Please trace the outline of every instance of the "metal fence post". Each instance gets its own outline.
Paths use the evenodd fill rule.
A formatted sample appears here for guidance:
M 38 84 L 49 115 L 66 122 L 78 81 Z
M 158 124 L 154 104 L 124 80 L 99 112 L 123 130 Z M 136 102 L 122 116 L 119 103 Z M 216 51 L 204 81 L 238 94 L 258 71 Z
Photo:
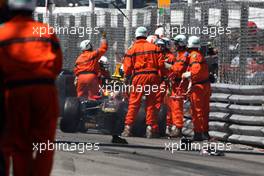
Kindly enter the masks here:
M 91 17 L 90 22 L 91 26 L 90 26 L 93 30 L 95 28 L 96 24 L 96 19 L 95 21 L 96 16 L 94 11 L 95 7 L 95 3 L 94 0 L 89 0 L 89 10 Z M 94 34 L 93 34 L 91 35 L 90 36 L 91 41 L 94 37 Z
M 156 24 L 158 23 L 157 18 L 158 20 L 158 14 L 157 16 L 158 13 L 156 9 L 155 8 L 151 9 L 151 20 L 150 24 L 153 24 L 150 26 L 150 30 L 153 34 L 156 28 Z
M 203 27 L 207 27 L 209 22 L 209 6 L 208 4 L 205 4 L 201 5 L 201 20 L 200 29 L 203 29 Z M 209 35 L 203 35 L 205 34 L 201 33 L 201 41 L 207 41 L 209 37 L 207 36 Z
M 115 36 L 113 37 L 118 38 L 121 34 L 122 38 L 116 41 L 115 50 L 115 58 L 116 62 L 121 62 L 121 58 L 120 57 L 124 54 L 125 50 L 124 45 L 125 47 L 125 42 L 124 38 L 125 36 L 124 19 L 122 15 L 123 14 L 118 14 L 117 18 L 118 22 L 117 20 L 117 26 L 118 30 L 114 32 L 115 34 Z
M 126 26 L 125 44 L 125 49 L 127 50 L 129 47 L 131 43 L 132 35 L 131 37 L 132 33 L 132 22 L 133 18 L 132 20 L 133 6 L 133 1 L 131 0 L 127 0 L 126 3 L 126 7 L 128 18 L 128 22 L 126 18 L 125 20 L 126 20 L 125 26 Z
M 104 20 L 106 21 L 104 23 L 105 25 L 103 30 L 107 33 L 108 44 L 109 46 L 113 46 L 114 42 L 114 40 L 112 40 L 114 32 L 114 31 L 111 27 L 111 13 L 109 12 L 105 12 Z M 109 56 L 113 56 L 114 55 L 114 51 L 113 47 L 109 47 L 109 48 L 106 54 L 109 59 L 110 64 L 111 63 L 115 63 L 113 62 L 115 61 L 113 57 L 109 57 Z M 110 67 L 110 71 L 112 72 L 114 68 L 114 65 L 116 64 L 111 64 Z
M 248 47 L 248 27 L 247 27 L 249 12 L 249 8 L 248 3 L 243 2 L 241 5 L 241 9 L 240 28 L 240 40 L 239 42 L 240 46 L 239 57 L 240 55 L 239 67 L 239 71 L 240 75 L 239 82 L 241 84 L 245 84 L 246 82 L 246 68 L 247 60 L 246 62 L 247 57 Z
M 219 82 L 223 82 L 225 79 L 225 75 L 221 74 L 224 70 L 225 69 L 223 65 L 224 65 L 229 62 L 228 57 L 228 56 L 225 51 L 227 51 L 228 47 L 228 40 L 226 35 L 220 35 L 220 42 L 219 46 L 220 48 L 219 55 L 218 66 L 219 64 L 218 75 Z M 221 24 L 221 27 L 224 27 L 226 29 L 228 26 L 228 20 L 229 16 L 228 11 L 228 6 L 226 2 L 226 0 L 223 0 L 221 4 L 221 16 L 220 20 Z

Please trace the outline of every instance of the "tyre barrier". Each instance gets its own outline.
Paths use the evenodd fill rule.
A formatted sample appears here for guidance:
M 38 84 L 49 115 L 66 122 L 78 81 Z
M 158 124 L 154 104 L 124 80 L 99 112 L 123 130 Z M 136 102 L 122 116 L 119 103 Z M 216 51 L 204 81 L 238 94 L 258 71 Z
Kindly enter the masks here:
M 255 115 L 259 116 L 263 115 L 264 109 L 262 106 L 253 106 L 241 105 L 226 103 L 212 102 L 210 105 L 211 111 L 218 112 L 225 112 L 230 114 L 230 113 L 234 114 L 249 115 Z
M 236 134 L 250 136 L 258 136 L 263 137 L 264 135 L 264 126 L 250 126 L 234 125 L 235 124 L 231 125 L 230 126 L 229 128 L 232 133 L 232 134 Z
M 210 106 L 211 110 L 210 115 L 210 124 L 209 122 L 211 136 L 220 138 L 222 140 L 231 142 L 257 146 L 264 147 L 264 86 L 248 86 L 221 84 L 213 84 L 212 87 L 213 93 L 211 97 L 211 101 Z
M 210 130 L 209 133 L 209 135 L 218 139 L 222 141 L 227 141 L 227 140 L 229 136 L 229 134 L 225 132 L 214 131 Z
M 229 130 L 228 127 L 229 125 L 227 123 L 223 122 L 214 121 L 210 121 L 209 124 L 209 130 L 212 131 L 225 132 Z
M 216 84 L 211 84 L 212 89 L 213 93 L 220 93 L 229 94 L 246 95 L 264 95 L 264 89 L 262 85 L 253 85 L 255 86 L 249 85 L 234 85 L 218 83 Z
M 230 116 L 229 119 L 230 122 L 235 124 L 248 125 L 257 125 L 264 126 L 264 116 L 252 116 L 240 115 L 234 114 Z
M 209 124 L 209 134 L 213 137 L 226 142 L 230 142 L 249 145 L 255 146 L 263 148 L 264 146 L 264 86 L 235 85 L 223 84 L 212 84 L 212 93 L 210 105 Z M 185 125 L 182 132 L 187 132 L 187 130 L 190 135 L 191 125 L 190 126 L 191 120 L 186 118 L 185 121 Z
M 228 113 L 218 112 L 211 112 L 209 118 L 210 121 L 216 121 L 223 122 L 227 122 L 229 118 L 229 114 Z
M 233 143 L 237 143 L 242 144 L 251 145 L 261 147 L 263 148 L 264 144 L 264 137 L 253 136 L 249 136 L 243 135 L 233 134 L 228 137 L 228 141 Z

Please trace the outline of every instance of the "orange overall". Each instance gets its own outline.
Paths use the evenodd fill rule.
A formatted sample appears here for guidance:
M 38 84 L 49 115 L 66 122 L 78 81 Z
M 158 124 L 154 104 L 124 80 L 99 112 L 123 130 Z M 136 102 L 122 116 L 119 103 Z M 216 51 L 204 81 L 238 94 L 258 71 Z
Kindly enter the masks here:
M 191 96 L 190 94 L 191 105 L 192 119 L 194 127 L 194 132 L 200 133 L 204 132 L 208 132 L 209 128 L 208 126 L 209 116 L 209 107 L 211 92 L 211 88 L 209 78 L 209 73 L 208 66 L 205 60 L 200 51 L 199 51 L 194 50 L 190 52 L 190 60 L 188 69 L 191 73 L 191 79 L 192 83 Z
M 84 97 L 92 100 L 96 99 L 99 89 L 99 84 L 98 75 L 100 71 L 100 67 L 99 62 L 98 62 L 102 55 L 104 55 L 107 50 L 108 45 L 105 39 L 104 38 L 101 42 L 101 47 L 94 51 L 85 51 L 77 58 L 74 71 L 75 75 L 78 77 L 77 86 L 77 96 L 80 97 Z
M 124 58 L 123 65 L 124 63 L 124 72 L 125 76 L 132 76 L 132 85 L 133 89 L 130 93 L 128 110 L 125 121 L 125 125 L 133 125 L 141 104 L 141 100 L 144 94 L 146 97 L 146 124 L 153 127 L 152 128 L 153 131 L 158 131 L 158 127 L 157 116 L 158 111 L 155 106 L 157 102 L 156 97 L 159 90 L 159 86 L 161 81 L 159 74 L 159 72 L 164 73 L 164 59 L 160 50 L 157 46 L 148 42 L 144 39 L 138 39 L 133 45 L 127 52 Z M 146 87 L 149 91 L 146 91 Z
M 171 72 L 173 72 L 172 89 L 172 96 L 178 95 L 177 94 L 177 89 L 180 85 L 181 80 L 181 76 L 186 70 L 189 62 L 188 53 L 187 51 L 178 51 L 177 53 L 176 60 L 171 68 Z M 175 125 L 178 128 L 182 128 L 183 126 L 183 116 L 184 118 L 183 109 L 183 99 L 176 99 L 168 98 L 168 105 L 167 122 L 167 126 Z M 180 88 L 180 92 L 185 92 L 186 90 L 187 85 L 185 81 L 181 86 Z
M 166 104 L 168 103 L 168 97 L 164 97 L 166 96 L 166 94 L 168 87 L 167 83 L 164 82 L 166 81 L 162 81 L 161 85 L 160 86 L 159 92 L 157 94 L 157 102 L 156 107 L 158 110 L 159 111 L 161 107 L 161 106 L 163 103 Z M 174 63 L 176 58 L 175 57 L 171 52 L 167 52 L 164 57 L 165 61 L 168 63 L 172 64 Z M 164 76 L 167 77 L 169 75 L 170 71 L 166 70 L 163 73 Z
M 5 86 L 5 104 L 6 122 L 3 136 L 0 141 L 6 160 L 6 171 L 9 171 L 10 158 L 12 159 L 14 176 L 24 176 L 28 175 L 37 176 L 49 176 L 52 168 L 53 156 L 54 150 L 46 150 L 41 152 L 37 151 L 33 158 L 33 144 L 46 144 L 54 141 L 57 119 L 59 115 L 57 92 L 54 82 L 62 67 L 62 54 L 58 40 L 56 35 L 46 33 L 40 37 L 38 33 L 33 32 L 33 28 L 46 28 L 48 31 L 48 26 L 42 23 L 34 21 L 31 17 L 21 16 L 20 15 L 13 18 L 0 27 L 0 33 L 5 35 L 0 35 L 0 69 L 4 76 Z

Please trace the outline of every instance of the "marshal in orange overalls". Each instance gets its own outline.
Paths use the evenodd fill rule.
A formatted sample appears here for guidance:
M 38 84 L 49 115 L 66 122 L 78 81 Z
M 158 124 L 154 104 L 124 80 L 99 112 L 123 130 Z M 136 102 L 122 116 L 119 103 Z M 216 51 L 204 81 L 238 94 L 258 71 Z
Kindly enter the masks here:
M 185 72 L 187 68 L 189 63 L 189 59 L 188 52 L 184 50 L 182 51 L 178 51 L 176 56 L 176 60 L 171 68 L 172 73 L 173 71 L 172 90 L 172 96 L 175 96 L 177 92 L 177 88 L 179 87 L 181 80 L 181 74 Z M 168 98 L 168 105 L 167 122 L 167 126 L 175 125 L 177 128 L 181 129 L 183 126 L 183 119 L 184 115 L 183 110 L 183 99 L 176 99 Z M 180 90 L 181 93 L 185 92 L 187 87 L 187 82 L 185 82 L 181 85 Z
M 209 128 L 208 126 L 209 116 L 209 107 L 211 92 L 211 88 L 209 78 L 209 73 L 208 66 L 203 56 L 200 51 L 196 50 L 191 50 L 190 53 L 190 60 L 188 70 L 191 74 L 192 87 L 190 96 L 191 104 L 192 119 L 194 127 L 194 132 L 197 133 L 204 133 L 208 132 Z
M 78 77 L 77 86 L 77 96 L 80 97 L 89 98 L 87 99 L 93 100 L 97 98 L 97 96 L 99 89 L 99 84 L 98 75 L 100 71 L 100 67 L 99 62 L 98 62 L 102 55 L 104 55 L 107 50 L 108 44 L 107 46 L 107 41 L 104 39 L 102 39 L 100 48 L 94 51 L 83 51 L 83 53 L 77 58 L 74 71 L 75 75 Z
M 33 143 L 37 144 L 50 142 L 54 141 L 57 119 L 59 115 L 57 92 L 54 82 L 62 67 L 62 54 L 58 39 L 55 35 L 44 34 L 40 37 L 38 33 L 33 33 L 33 28 L 46 28 L 48 31 L 48 26 L 42 23 L 34 21 L 30 16 L 23 16 L 17 15 L 7 22 L 0 26 L 0 69 L 4 76 L 4 81 L 6 86 L 5 95 L 5 104 L 6 122 L 3 136 L 0 141 L 6 160 L 6 171 L 9 171 L 9 163 L 11 159 L 15 176 L 49 176 L 52 168 L 53 156 L 54 151 L 50 150 L 46 150 L 41 153 L 37 150 L 33 158 Z
M 159 92 L 157 94 L 157 101 L 156 108 L 157 108 L 159 112 L 161 107 L 161 105 L 164 103 L 165 104 L 169 103 L 169 100 L 167 96 L 166 97 L 166 93 L 168 88 L 168 82 L 164 81 L 162 81 L 160 87 Z M 165 52 L 167 53 L 163 53 L 164 60 L 168 63 L 172 64 L 174 63 L 176 58 L 175 57 L 171 52 Z M 163 73 L 163 76 L 168 77 L 168 76 L 170 73 L 170 71 L 169 70 L 165 70 Z M 161 76 L 161 73 L 160 74 Z
M 157 89 L 152 91 L 147 96 L 145 92 L 140 90 L 136 90 L 137 87 L 143 87 L 147 86 L 154 87 L 159 87 L 161 80 L 159 72 L 164 72 L 164 59 L 160 50 L 157 46 L 148 42 L 144 39 L 137 39 L 131 48 L 127 52 L 125 56 L 123 64 L 124 64 L 124 72 L 125 76 L 133 76 L 132 81 L 132 85 L 135 89 L 130 92 L 128 112 L 127 113 L 125 121 L 125 124 L 130 126 L 134 124 L 135 119 L 140 107 L 143 95 L 146 95 L 146 123 L 147 125 L 151 126 L 153 131 L 158 131 L 158 127 L 157 116 L 158 111 L 155 106 L 157 104 L 156 95 L 158 91 Z

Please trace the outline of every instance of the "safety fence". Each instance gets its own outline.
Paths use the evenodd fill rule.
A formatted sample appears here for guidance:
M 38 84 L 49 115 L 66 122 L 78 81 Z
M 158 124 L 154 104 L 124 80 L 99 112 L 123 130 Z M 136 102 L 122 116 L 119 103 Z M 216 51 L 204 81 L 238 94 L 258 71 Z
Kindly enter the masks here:
M 186 30 L 187 35 L 199 35 L 204 46 L 209 42 L 218 50 L 218 62 L 219 66 L 218 75 L 218 82 L 221 83 L 247 85 L 262 85 L 264 81 L 264 44 L 262 39 L 264 35 L 263 31 L 264 27 L 264 2 L 240 1 L 213 0 L 208 2 L 196 3 L 191 5 L 181 4 L 175 4 L 172 8 L 171 15 L 165 22 L 171 22 L 171 29 L 179 29 L 183 25 L 182 33 Z
M 162 23 L 165 29 L 167 37 L 173 37 L 180 33 L 186 34 L 188 36 L 193 35 L 197 35 L 201 37 L 204 46 L 209 42 L 218 50 L 219 65 L 218 76 L 218 82 L 222 83 L 246 85 L 261 85 L 264 81 L 264 40 L 261 39 L 264 37 L 264 2 L 236 1 L 213 0 L 208 2 L 196 3 L 189 5 L 185 3 L 177 3 L 172 5 L 169 13 L 160 14 L 155 6 L 143 9 L 135 9 L 132 11 L 123 10 L 125 17 L 116 9 L 104 9 L 96 10 L 92 13 L 76 8 L 71 8 L 70 13 L 56 8 L 53 13 L 49 13 L 38 11 L 34 14 L 35 19 L 48 23 L 53 27 L 57 29 L 57 34 L 61 41 L 64 55 L 64 69 L 72 70 L 74 66 L 74 62 L 76 58 L 80 53 L 79 44 L 83 39 L 91 39 L 95 47 L 99 47 L 100 36 L 98 31 L 106 31 L 108 35 L 109 45 L 109 49 L 106 55 L 110 60 L 110 71 L 114 72 L 115 63 L 121 61 L 126 50 L 133 40 L 135 28 L 139 26 L 146 26 L 152 35 L 158 24 Z
M 210 134 L 224 141 L 228 141 L 248 144 L 260 146 L 264 147 L 264 117 L 263 110 L 264 92 L 263 88 L 264 78 L 264 2 L 240 1 L 234 1 L 214 0 L 209 2 L 189 4 L 179 3 L 172 5 L 170 13 L 159 14 L 157 8 L 153 7 L 129 11 L 123 10 L 127 17 L 124 17 L 117 9 L 103 9 L 97 10 L 93 13 L 81 11 L 74 7 L 71 12 L 60 12 L 56 13 L 36 12 L 33 18 L 47 23 L 51 26 L 58 30 L 57 34 L 60 40 L 64 56 L 63 68 L 67 70 L 73 70 L 75 59 L 80 53 L 79 45 L 82 40 L 91 39 L 95 48 L 99 46 L 100 36 L 99 31 L 106 31 L 109 42 L 109 49 L 106 55 L 110 61 L 110 71 L 113 72 L 116 62 L 120 62 L 127 48 L 131 43 L 134 37 L 134 32 L 137 26 L 146 26 L 152 35 L 160 21 L 165 28 L 167 37 L 173 37 L 179 33 L 186 33 L 187 36 L 193 35 L 197 35 L 201 37 L 204 46 L 209 42 L 218 50 L 218 62 L 219 66 L 218 75 L 218 84 L 213 85 L 213 91 L 210 116 Z M 69 96 L 75 96 L 74 86 L 72 86 L 74 77 L 70 74 L 64 78 L 60 87 L 60 93 Z M 185 118 L 185 124 L 184 133 L 189 135 L 193 133 L 191 119 Z M 61 109 L 64 105 L 65 96 L 61 96 Z
M 227 141 L 235 143 L 239 143 L 257 146 L 264 147 L 264 86 L 243 86 L 223 84 L 213 84 L 212 86 L 213 92 L 210 105 L 211 110 L 209 119 L 210 121 L 209 123 L 210 135 L 224 141 Z M 186 135 L 192 134 L 192 126 L 191 119 L 187 118 L 185 120 L 185 127 L 183 131 Z
M 77 57 L 80 53 L 79 45 L 82 40 L 89 39 L 92 41 L 94 48 L 98 47 L 100 43 L 100 32 L 104 30 L 107 34 L 109 48 L 106 54 L 109 60 L 110 68 L 109 68 L 112 73 L 114 71 L 116 62 L 121 62 L 122 59 L 126 50 L 130 45 L 134 36 L 134 32 L 137 26 L 148 26 L 149 29 L 153 28 L 152 31 L 156 28 L 157 17 L 157 10 L 155 9 L 143 10 L 145 9 L 137 9 L 130 13 L 124 9 L 124 11 L 131 19 L 131 24 L 118 10 L 114 9 L 105 9 L 97 10 L 93 13 L 87 12 L 78 12 L 78 9 L 73 9 L 72 13 L 67 13 L 63 12 L 51 14 L 49 13 L 41 13 L 37 12 L 34 14 L 34 18 L 47 23 L 56 30 L 57 36 L 59 37 L 63 51 L 64 57 L 63 67 L 68 70 L 72 70 L 74 66 L 74 63 Z M 130 26 L 129 28 L 126 26 Z

